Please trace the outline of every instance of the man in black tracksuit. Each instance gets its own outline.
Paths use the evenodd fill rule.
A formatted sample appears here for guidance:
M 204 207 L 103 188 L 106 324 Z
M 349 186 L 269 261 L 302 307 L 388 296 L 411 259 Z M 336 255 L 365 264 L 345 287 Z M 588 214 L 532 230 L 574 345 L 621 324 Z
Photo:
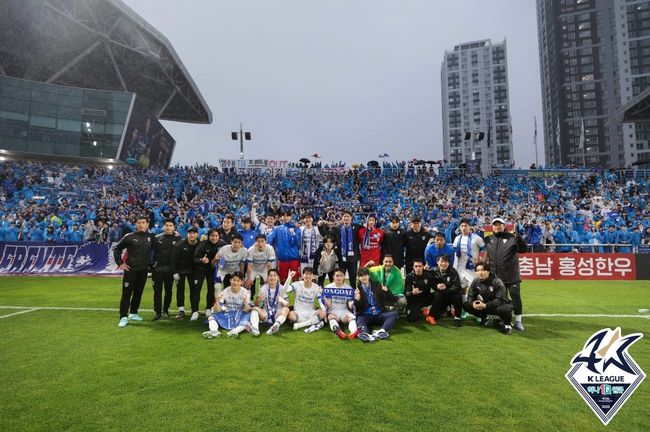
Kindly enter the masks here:
M 493 235 L 485 237 L 485 241 L 487 252 L 487 259 L 492 271 L 498 278 L 502 280 L 506 288 L 508 298 L 511 298 L 514 310 L 515 318 L 514 328 L 520 331 L 524 330 L 522 319 L 523 308 L 520 289 L 521 283 L 518 254 L 527 252 L 527 243 L 519 236 L 505 231 L 505 221 L 501 218 L 497 217 L 492 221 L 493 229 Z
M 405 258 L 405 270 L 407 275 L 412 271 L 414 258 L 424 259 L 424 253 L 429 241 L 432 237 L 430 233 L 421 228 L 421 221 L 419 216 L 414 216 L 412 219 L 412 228 L 407 231 L 404 236 Z
M 153 285 L 153 299 L 155 316 L 154 321 L 169 317 L 168 309 L 171 303 L 173 282 L 173 274 L 172 251 L 176 243 L 182 239 L 175 232 L 175 222 L 169 218 L 164 222 L 163 233 L 155 236 L 153 244 L 153 269 L 152 273 Z M 163 304 L 162 294 L 163 287 L 165 292 Z
M 113 249 L 114 259 L 119 268 L 123 270 L 122 293 L 120 304 L 120 318 L 119 327 L 126 327 L 129 319 L 136 321 L 142 321 L 142 319 L 138 314 L 138 312 L 150 265 L 150 255 L 153 242 L 153 234 L 148 232 L 148 220 L 146 216 L 142 216 L 137 218 L 136 225 L 136 231 L 125 235 Z M 122 253 L 126 249 L 128 255 L 125 262 L 122 258 Z
M 218 264 L 216 256 L 219 250 L 225 243 L 221 240 L 217 229 L 209 229 L 207 239 L 199 243 L 195 251 L 194 260 L 195 266 L 194 285 L 189 288 L 194 288 L 194 292 L 190 291 L 190 299 L 192 310 L 192 315 L 191 320 L 195 322 L 198 318 L 198 312 L 200 297 L 200 292 L 205 281 L 207 283 L 206 302 L 206 316 L 211 315 L 211 309 L 215 301 L 214 286 L 214 268 Z
M 416 258 L 413 262 L 413 271 L 406 276 L 404 289 L 407 302 L 407 320 L 410 322 L 418 321 L 422 316 L 422 307 L 430 306 L 433 299 L 432 293 L 434 286 L 434 278 L 430 272 L 424 269 L 423 258 Z
M 433 269 L 434 286 L 435 292 L 430 315 L 427 319 L 428 322 L 435 325 L 449 305 L 453 306 L 455 310 L 454 323 L 456 327 L 461 327 L 462 323 L 461 319 L 462 303 L 460 277 L 458 273 L 454 268 L 450 266 L 450 261 L 448 255 L 440 255 L 437 260 L 437 267 Z
M 501 328 L 502 332 L 508 335 L 512 333 L 511 321 L 512 317 L 512 306 L 508 301 L 505 287 L 502 281 L 490 272 L 489 265 L 483 262 L 480 262 L 475 265 L 475 270 L 479 276 L 470 284 L 467 301 L 463 305 L 464 310 L 482 320 L 482 325 L 487 326 L 492 322 L 487 315 L 497 315 L 502 319 Z
M 185 281 L 187 280 L 191 292 L 193 292 L 194 278 L 194 271 L 195 267 L 194 260 L 195 251 L 198 245 L 198 231 L 196 227 L 192 227 L 188 229 L 187 238 L 177 242 L 172 251 L 172 257 L 173 277 L 177 282 L 177 306 L 179 310 L 176 319 L 183 319 L 185 315 L 184 305 L 185 301 Z
M 390 228 L 384 231 L 384 240 L 382 246 L 382 262 L 384 255 L 389 254 L 393 256 L 395 266 L 402 269 L 404 265 L 404 241 L 405 231 L 400 227 L 399 223 L 400 219 L 396 216 L 391 216 L 390 221 Z

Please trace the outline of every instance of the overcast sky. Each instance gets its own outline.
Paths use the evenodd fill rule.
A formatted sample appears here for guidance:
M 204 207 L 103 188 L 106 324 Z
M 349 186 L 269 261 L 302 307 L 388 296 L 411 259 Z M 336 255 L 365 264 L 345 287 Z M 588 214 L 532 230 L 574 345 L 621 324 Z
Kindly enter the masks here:
M 535 4 L 534 0 L 244 0 L 123 0 L 133 9 L 168 38 L 200 90 L 213 114 L 213 124 L 205 125 L 163 122 L 177 142 L 172 164 L 215 163 L 221 158 L 239 158 L 239 143 L 231 140 L 230 132 L 238 129 L 241 121 L 254 138 L 245 144 L 245 157 L 295 160 L 316 153 L 322 154 L 324 161 L 366 162 L 385 152 L 394 160 L 417 159 L 442 159 L 442 134 L 440 69 L 445 51 L 460 43 L 490 38 L 495 42 L 506 39 L 513 138 L 516 166 L 526 166 L 535 161 L 533 116 L 537 115 L 539 159 L 543 164 L 541 97 Z

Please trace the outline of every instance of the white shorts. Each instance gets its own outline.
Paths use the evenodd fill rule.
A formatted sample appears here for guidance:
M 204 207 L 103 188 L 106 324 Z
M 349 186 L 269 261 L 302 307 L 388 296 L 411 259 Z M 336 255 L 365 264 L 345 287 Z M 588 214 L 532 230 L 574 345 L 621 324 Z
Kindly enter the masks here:
M 310 320 L 315 316 L 316 316 L 317 312 L 316 310 L 294 310 L 294 312 L 297 316 L 297 322 L 304 322 Z
M 355 315 L 350 311 L 348 310 L 330 310 L 330 314 L 334 315 L 338 321 L 342 321 L 344 317 L 348 316 L 349 320 L 351 320 L 356 319 Z
M 459 271 L 458 270 L 460 280 L 460 284 L 462 288 L 468 288 L 471 284 L 474 279 L 478 276 L 477 273 L 467 269 L 463 269 Z

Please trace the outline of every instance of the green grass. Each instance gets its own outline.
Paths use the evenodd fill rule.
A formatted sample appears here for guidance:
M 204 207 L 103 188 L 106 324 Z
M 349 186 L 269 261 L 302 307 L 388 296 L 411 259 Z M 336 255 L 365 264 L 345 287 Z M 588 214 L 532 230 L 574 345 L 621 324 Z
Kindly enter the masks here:
M 630 353 L 645 372 L 650 374 L 650 320 L 629 318 L 526 317 L 526 331 L 507 337 L 492 329 L 479 328 L 472 322 L 457 330 L 447 318 L 437 327 L 399 323 L 388 341 L 365 345 L 357 341 L 341 341 L 325 330 L 309 335 L 284 328 L 275 337 L 243 335 L 239 340 L 202 340 L 202 324 L 175 321 L 132 323 L 125 329 L 117 329 L 118 312 L 40 310 L 0 320 L 0 429 L 5 430 L 112 430 L 321 431 L 344 430 L 375 431 L 445 430 L 488 431 L 646 431 L 650 401 L 650 381 L 644 382 L 605 428 L 564 378 L 571 359 L 592 333 L 601 328 L 620 326 L 624 334 L 640 332 L 647 336 L 631 347 Z M 526 281 L 522 287 L 526 313 L 577 313 L 632 314 L 650 305 L 650 282 L 591 282 Z M 0 316 L 16 312 L 1 306 L 44 306 L 118 308 L 120 281 L 114 278 L 1 277 L 0 282 Z M 147 319 L 152 318 L 150 282 L 145 291 L 141 313 Z

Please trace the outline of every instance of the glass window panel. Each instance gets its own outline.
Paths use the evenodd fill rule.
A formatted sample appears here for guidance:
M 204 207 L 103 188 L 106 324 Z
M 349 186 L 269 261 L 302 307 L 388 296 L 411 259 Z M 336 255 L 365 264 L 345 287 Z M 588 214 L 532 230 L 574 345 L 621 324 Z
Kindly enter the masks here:
M 56 128 L 56 118 L 37 115 L 30 115 L 30 126 L 35 126 L 47 128 Z

